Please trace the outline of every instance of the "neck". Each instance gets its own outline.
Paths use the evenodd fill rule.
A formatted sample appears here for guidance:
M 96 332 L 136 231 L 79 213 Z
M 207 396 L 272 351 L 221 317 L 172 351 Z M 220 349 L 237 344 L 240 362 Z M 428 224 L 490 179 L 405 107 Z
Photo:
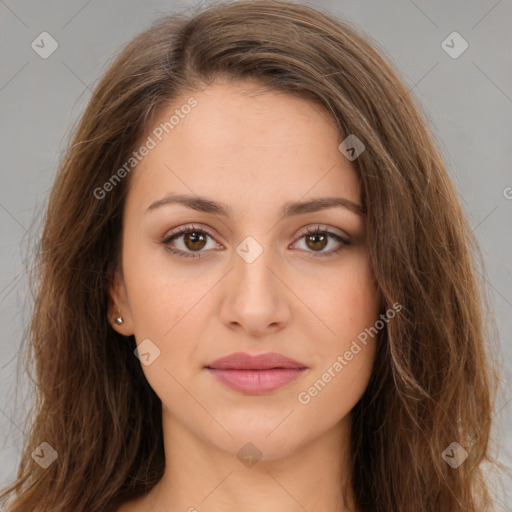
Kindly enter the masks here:
M 328 512 L 352 512 L 356 510 L 351 486 L 349 455 L 351 416 L 347 416 L 320 437 L 307 444 L 295 447 L 276 459 L 262 453 L 261 457 L 248 445 L 244 456 L 237 457 L 238 450 L 229 453 L 214 446 L 205 439 L 199 439 L 163 407 L 163 421 L 166 467 L 162 479 L 149 493 L 150 512 L 186 511 L 191 512 L 231 512 L 243 510 L 247 512 L 305 512 L 321 511 Z M 244 441 L 236 444 L 243 447 Z

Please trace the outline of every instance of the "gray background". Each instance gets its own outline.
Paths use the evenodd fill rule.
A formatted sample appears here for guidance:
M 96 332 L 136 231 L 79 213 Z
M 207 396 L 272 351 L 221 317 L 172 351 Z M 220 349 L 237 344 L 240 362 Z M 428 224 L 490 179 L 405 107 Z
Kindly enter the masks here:
M 0 487 L 14 479 L 24 428 L 20 421 L 31 403 L 23 373 L 18 380 L 20 391 L 16 401 L 16 354 L 28 315 L 27 278 L 24 267 L 39 232 L 41 214 L 71 127 L 90 98 L 92 88 L 120 48 L 161 13 L 198 4 L 197 2 L 113 0 L 31 1 L 0 0 L 0 110 L 1 114 L 0 265 Z M 512 198 L 511 146 L 512 136 L 512 2 L 504 0 L 456 1 L 369 0 L 319 1 L 309 3 L 323 7 L 351 22 L 378 44 L 384 54 L 397 68 L 420 103 L 436 137 L 484 255 L 488 271 L 488 289 L 495 309 L 500 338 L 497 344 L 497 354 L 503 365 L 503 384 L 497 407 L 494 454 L 507 465 L 511 464 L 512 434 L 510 427 L 512 417 L 512 391 L 510 385 L 512 294 L 512 232 L 511 228 Z M 49 58 L 43 60 L 31 47 L 32 41 L 43 31 L 49 32 L 60 46 Z M 449 56 L 440 45 L 452 31 L 458 31 L 470 47 L 456 59 Z M 512 485 L 505 479 L 505 489 L 498 498 L 502 504 L 512 502 Z

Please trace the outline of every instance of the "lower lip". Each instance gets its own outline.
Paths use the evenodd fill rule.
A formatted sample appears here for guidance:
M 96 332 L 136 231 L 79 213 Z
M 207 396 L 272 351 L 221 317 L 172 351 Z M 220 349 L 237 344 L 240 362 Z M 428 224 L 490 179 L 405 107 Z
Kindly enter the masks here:
M 256 395 L 267 393 L 279 388 L 297 379 L 307 368 L 295 368 L 259 370 L 226 370 L 207 368 L 217 379 L 231 389 L 247 394 Z

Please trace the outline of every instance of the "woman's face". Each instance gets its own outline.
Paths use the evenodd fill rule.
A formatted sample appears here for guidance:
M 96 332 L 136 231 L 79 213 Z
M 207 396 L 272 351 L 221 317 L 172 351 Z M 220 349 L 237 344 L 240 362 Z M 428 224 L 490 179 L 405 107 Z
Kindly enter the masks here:
M 218 82 L 193 95 L 197 105 L 186 95 L 163 113 L 142 142 L 150 148 L 132 174 L 124 215 L 121 276 L 112 284 L 113 316 L 120 310 L 124 323 L 114 328 L 125 335 L 135 334 L 143 371 L 163 405 L 164 424 L 193 435 L 195 439 L 234 455 L 249 441 L 269 460 L 285 455 L 347 423 L 350 412 L 366 389 L 374 362 L 375 338 L 364 345 L 356 338 L 378 320 L 380 295 L 369 264 L 364 217 L 343 204 L 361 205 L 360 184 L 351 163 L 338 149 L 341 140 L 328 113 L 312 102 L 274 91 L 250 97 L 247 93 L 253 82 L 239 83 Z M 298 369 L 275 369 L 286 364 L 277 359 L 264 361 L 260 369 L 239 359 L 223 370 L 213 363 L 227 355 L 242 352 L 253 355 L 274 352 L 300 363 Z M 341 198 L 340 204 L 322 208 L 318 199 Z M 173 128 L 161 129 L 174 113 Z M 170 201 L 175 196 L 186 197 L 186 202 Z

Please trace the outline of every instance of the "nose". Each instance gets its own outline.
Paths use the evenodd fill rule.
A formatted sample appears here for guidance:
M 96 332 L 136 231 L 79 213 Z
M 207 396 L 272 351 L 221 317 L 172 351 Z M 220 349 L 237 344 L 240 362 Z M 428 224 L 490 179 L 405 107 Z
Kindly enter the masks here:
M 293 294 L 287 286 L 279 263 L 272 257 L 271 250 L 264 249 L 254 260 L 245 257 L 243 250 L 233 255 L 233 268 L 226 277 L 222 290 L 223 298 L 220 312 L 221 320 L 229 329 L 243 331 L 253 337 L 261 337 L 278 332 L 289 323 L 291 315 L 289 300 Z

